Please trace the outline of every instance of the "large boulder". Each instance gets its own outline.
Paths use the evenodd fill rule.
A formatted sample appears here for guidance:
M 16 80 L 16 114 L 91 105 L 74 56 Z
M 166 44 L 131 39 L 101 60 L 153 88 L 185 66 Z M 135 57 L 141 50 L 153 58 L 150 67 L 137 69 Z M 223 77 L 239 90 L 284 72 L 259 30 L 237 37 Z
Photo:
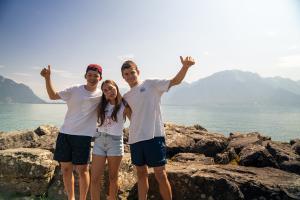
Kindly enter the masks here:
M 234 132 L 236 133 L 230 133 L 229 140 L 228 148 L 234 148 L 237 154 L 239 154 L 242 149 L 247 146 L 251 144 L 255 144 L 262 145 L 263 141 L 268 141 L 272 138 L 264 136 L 258 132 L 245 133 L 245 134 L 238 132 Z
M 18 148 L 12 149 L 0 150 L 0 189 L 6 192 L 12 191 L 28 195 L 42 195 L 46 194 L 50 182 L 54 174 L 55 169 L 58 163 L 52 159 L 53 154 L 50 151 L 36 148 Z
M 15 148 L 33 148 L 39 146 L 37 145 L 38 137 L 34 131 L 14 131 L 12 132 L 1 132 L 0 135 L 0 150 Z
M 299 170 L 300 162 L 300 156 L 295 153 L 291 147 L 292 146 L 288 143 L 278 142 L 272 141 L 270 141 L 265 144 L 266 148 L 275 159 L 279 165 L 279 168 L 284 169 L 282 170 L 289 171 L 295 173 L 300 174 L 300 168 Z
M 278 164 L 276 161 L 264 146 L 251 144 L 246 147 L 242 149 L 239 155 L 240 159 L 239 164 L 242 165 L 247 166 L 264 167 L 268 167 L 266 166 L 272 167 L 279 168 Z
M 218 153 L 222 152 L 226 148 L 228 144 L 228 140 L 225 136 L 221 134 L 208 132 L 207 130 L 198 125 L 192 126 L 183 126 L 167 123 L 165 125 L 167 150 L 169 157 L 171 157 L 176 154 L 182 152 L 190 152 L 204 154 L 205 156 L 214 157 Z
M 56 127 L 52 125 L 41 125 L 43 126 L 39 126 L 34 132 L 39 136 L 36 143 L 37 143 L 38 148 L 46 149 L 52 152 L 54 152 L 56 140 L 59 132 L 59 129 Z
M 233 163 L 237 164 L 239 162 L 239 158 L 234 149 L 235 148 L 230 148 L 225 151 L 221 153 L 218 153 L 214 158 L 215 163 L 220 164 L 226 164 Z
M 185 164 L 181 162 L 173 162 L 167 166 L 168 175 L 173 191 L 173 199 L 177 200 L 182 200 L 186 199 L 191 200 L 206 199 L 223 200 L 246 199 L 300 199 L 300 176 L 277 169 L 267 167 L 263 168 L 248 167 L 232 165 L 203 165 L 195 163 L 189 163 Z M 155 179 L 153 172 L 150 172 L 149 179 L 150 190 L 149 191 L 149 199 L 153 199 L 157 200 L 161 199 L 159 192 L 158 185 Z M 136 196 L 132 195 L 127 199 L 136 199 Z
M 0 150 L 16 148 L 39 148 L 49 150 L 54 153 L 56 139 L 59 131 L 57 127 L 50 125 L 41 125 L 43 126 L 39 126 L 36 130 L 32 131 L 21 131 L 5 132 L 1 132 L 0 135 Z
M 183 152 L 189 152 L 191 151 L 191 147 L 195 144 L 195 141 L 187 135 L 188 128 L 184 126 L 181 126 L 170 123 L 166 123 L 164 124 L 166 135 L 167 157 L 169 157 L 169 158 L 178 153 Z
M 227 139 L 224 135 L 217 133 L 213 133 L 202 131 L 193 131 L 195 132 L 189 136 L 194 139 L 195 143 L 191 148 L 191 152 L 194 152 L 204 154 L 205 156 L 214 157 L 219 153 L 223 152 L 226 149 L 228 145 L 228 137 Z

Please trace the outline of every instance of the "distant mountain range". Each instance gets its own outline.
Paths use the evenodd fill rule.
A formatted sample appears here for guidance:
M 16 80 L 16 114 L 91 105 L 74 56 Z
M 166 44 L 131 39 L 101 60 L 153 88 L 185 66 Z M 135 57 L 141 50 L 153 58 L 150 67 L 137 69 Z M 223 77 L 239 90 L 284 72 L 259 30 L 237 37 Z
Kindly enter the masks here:
M 288 79 L 279 77 L 269 78 L 263 78 L 254 73 L 236 70 L 228 70 L 219 72 L 190 84 L 184 82 L 180 85 L 173 88 L 162 96 L 162 104 L 177 105 L 255 105 L 296 106 L 300 106 L 300 81 L 295 81 Z M 19 84 L 11 80 L 0 76 L 0 103 L 47 103 L 35 95 L 29 87 L 23 84 Z M 126 89 L 120 87 L 121 93 L 124 93 Z
M 17 83 L 10 79 L 4 78 L 4 77 L 0 75 L 0 103 L 33 103 L 31 104 L 45 103 L 45 101 L 35 95 L 31 89 L 27 86 L 26 85 Z
M 230 70 L 226 71 L 222 71 L 205 78 L 199 80 L 191 84 L 187 84 L 176 86 L 166 93 L 162 99 L 162 103 L 174 105 L 227 105 L 225 104 L 233 105 L 237 104 L 242 105 L 283 105 L 281 106 L 290 105 L 300 105 L 300 81 L 292 81 L 292 80 L 279 77 L 271 78 L 261 78 L 258 74 L 236 70 Z

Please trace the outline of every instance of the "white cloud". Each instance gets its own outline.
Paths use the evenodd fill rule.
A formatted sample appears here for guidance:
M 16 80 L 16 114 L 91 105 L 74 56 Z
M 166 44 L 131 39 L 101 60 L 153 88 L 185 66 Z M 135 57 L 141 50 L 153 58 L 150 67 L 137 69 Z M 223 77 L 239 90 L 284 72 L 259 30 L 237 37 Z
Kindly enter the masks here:
M 300 54 L 296 54 L 294 55 L 284 56 L 279 58 L 279 61 L 278 66 L 281 67 L 287 67 L 296 68 L 300 68 Z
M 131 60 L 135 57 L 134 56 L 133 54 L 128 54 L 126 55 L 122 55 L 118 56 L 118 59 L 122 61 Z
M 27 77 L 31 76 L 31 74 L 25 73 L 11 73 L 14 75 L 20 76 Z
M 0 68 L 4 68 L 5 66 L 4 65 L 0 65 Z

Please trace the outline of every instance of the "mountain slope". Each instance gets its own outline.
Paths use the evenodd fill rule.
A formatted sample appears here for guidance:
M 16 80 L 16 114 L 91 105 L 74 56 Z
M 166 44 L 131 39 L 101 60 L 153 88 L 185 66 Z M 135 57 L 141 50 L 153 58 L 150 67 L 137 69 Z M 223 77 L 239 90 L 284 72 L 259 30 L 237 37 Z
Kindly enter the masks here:
M 169 94 L 166 94 L 163 98 L 162 102 L 166 104 L 181 105 L 222 104 L 268 105 L 300 105 L 300 87 L 297 82 L 280 78 L 263 78 L 256 74 L 237 70 L 230 70 L 216 73 L 210 76 L 183 87 L 172 88 Z
M 0 94 L 1 92 L 0 99 L 0 103 L 33 103 L 31 104 L 40 103 L 45 103 L 45 101 L 44 101 L 35 95 L 31 89 L 27 86 L 26 85 L 17 83 L 10 79 L 5 78 L 2 76 L 0 76 Z

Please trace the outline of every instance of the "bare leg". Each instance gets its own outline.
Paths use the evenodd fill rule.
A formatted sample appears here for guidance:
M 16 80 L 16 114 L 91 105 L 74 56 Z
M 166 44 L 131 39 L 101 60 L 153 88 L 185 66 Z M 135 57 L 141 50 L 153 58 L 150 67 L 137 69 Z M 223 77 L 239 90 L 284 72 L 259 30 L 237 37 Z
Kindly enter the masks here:
M 87 194 L 89 189 L 90 179 L 89 170 L 89 166 L 88 164 L 86 165 L 76 165 L 76 169 L 78 173 L 79 177 L 79 182 L 80 196 L 80 200 L 86 200 Z
M 162 167 L 154 167 L 154 169 L 155 177 L 159 184 L 160 193 L 163 199 L 166 200 L 171 200 L 172 198 L 172 193 L 170 184 L 168 180 L 166 171 L 165 166 L 160 166 Z
M 70 162 L 60 162 L 62 174 L 63 174 L 63 180 L 66 193 L 67 191 L 68 200 L 75 200 L 74 187 L 74 183 L 73 168 L 73 164 Z
M 104 168 L 105 170 L 105 165 L 106 157 L 93 154 L 92 158 L 91 171 L 91 200 L 100 200 L 100 196 L 101 178 L 103 176 Z
M 117 196 L 118 190 L 118 174 L 120 165 L 122 158 L 122 156 L 109 156 L 108 158 L 109 176 L 109 196 L 108 200 L 115 200 Z
M 136 166 L 137 173 L 138 179 L 138 194 L 139 200 L 145 200 L 147 199 L 147 195 L 149 187 L 148 178 L 148 168 L 145 164 L 144 166 Z

